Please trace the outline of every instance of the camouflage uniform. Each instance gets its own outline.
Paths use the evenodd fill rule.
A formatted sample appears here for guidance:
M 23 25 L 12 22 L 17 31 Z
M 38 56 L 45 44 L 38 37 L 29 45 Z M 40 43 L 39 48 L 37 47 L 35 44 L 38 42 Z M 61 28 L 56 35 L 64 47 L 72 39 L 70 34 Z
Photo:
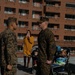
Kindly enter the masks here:
M 38 36 L 38 45 L 39 49 L 38 56 L 38 62 L 37 75 L 49 75 L 50 73 L 50 65 L 49 65 L 45 62 L 48 60 L 53 60 L 54 55 L 56 50 L 56 44 L 55 46 L 54 36 L 52 32 L 51 32 L 49 28 L 45 28 L 47 29 L 41 31 Z
M 1 69 L 2 75 L 15 75 L 17 70 L 17 58 L 16 54 L 17 48 L 17 43 L 16 36 L 14 32 L 8 28 L 6 30 L 1 33 L 1 37 L 0 44 L 1 42 L 0 47 L 0 55 Z M 8 65 L 12 65 L 12 70 L 11 71 L 7 70 L 6 66 Z

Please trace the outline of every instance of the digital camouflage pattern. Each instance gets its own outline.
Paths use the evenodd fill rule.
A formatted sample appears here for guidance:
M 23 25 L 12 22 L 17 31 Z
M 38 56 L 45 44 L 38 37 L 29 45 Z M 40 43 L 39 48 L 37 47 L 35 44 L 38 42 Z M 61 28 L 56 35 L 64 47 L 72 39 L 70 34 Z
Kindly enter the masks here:
M 46 61 L 49 60 L 53 60 L 55 52 L 56 52 L 56 46 L 53 33 L 51 31 L 49 28 L 45 28 L 47 29 L 41 31 L 38 36 L 38 48 L 39 46 L 38 55 L 38 66 L 37 75 L 49 75 L 50 71 L 50 65 L 46 64 Z
M 0 60 L 1 64 L 0 62 L 2 69 L 3 72 L 4 70 L 4 75 L 14 75 L 15 72 L 16 74 L 17 64 L 17 58 L 16 54 L 17 48 L 17 41 L 15 33 L 11 30 L 7 28 L 6 30 L 1 33 L 0 40 L 1 38 L 0 43 Z M 8 71 L 6 68 L 7 64 L 8 66 L 9 64 L 13 66 L 11 67 L 13 67 L 11 71 Z

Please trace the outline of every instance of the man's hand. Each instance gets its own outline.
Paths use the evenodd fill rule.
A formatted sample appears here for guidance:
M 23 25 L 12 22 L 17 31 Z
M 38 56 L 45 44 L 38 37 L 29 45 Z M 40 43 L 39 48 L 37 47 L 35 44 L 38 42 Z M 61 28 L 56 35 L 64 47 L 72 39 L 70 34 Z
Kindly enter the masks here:
M 46 63 L 50 65 L 52 62 L 52 60 L 47 60 Z
M 7 65 L 7 69 L 10 70 L 12 70 L 12 66 L 11 65 Z

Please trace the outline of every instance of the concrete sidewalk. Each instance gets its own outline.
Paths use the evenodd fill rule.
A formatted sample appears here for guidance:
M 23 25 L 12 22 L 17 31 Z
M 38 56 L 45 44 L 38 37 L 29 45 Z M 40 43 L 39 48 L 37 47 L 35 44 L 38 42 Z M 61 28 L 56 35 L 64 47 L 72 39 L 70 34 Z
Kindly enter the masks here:
M 35 75 L 35 72 L 34 74 L 30 74 L 32 69 L 31 68 L 27 69 L 26 70 L 23 66 L 23 61 L 24 63 L 23 58 L 18 58 L 18 70 L 17 75 Z M 70 57 L 69 59 L 70 67 L 71 71 L 75 72 L 75 57 Z M 32 61 L 31 59 L 30 67 L 32 67 L 32 63 L 31 65 Z M 71 74 L 74 75 L 75 75 L 75 74 Z
M 23 62 L 23 58 L 18 58 L 17 71 L 17 75 L 33 75 L 35 74 L 31 74 L 32 70 L 31 66 L 32 67 L 31 61 L 32 63 L 32 59 L 30 62 L 30 66 L 29 64 L 30 68 L 28 68 L 28 69 L 23 66 L 24 60 Z M 0 74 L 1 75 L 1 72 Z
M 32 67 L 31 69 L 32 65 L 32 60 L 31 58 L 30 64 L 28 69 L 23 66 L 24 64 L 23 58 L 18 58 L 18 63 L 17 67 L 18 65 L 17 75 L 33 75 L 32 72 Z
M 31 58 L 30 65 L 29 64 L 30 68 L 28 68 L 28 69 L 23 66 L 24 64 L 23 58 L 18 58 L 18 64 L 17 71 L 17 75 L 35 75 L 35 71 L 33 74 L 31 74 L 32 70 L 31 66 L 32 68 L 32 60 Z M 75 57 L 70 57 L 69 62 L 71 65 L 70 64 L 70 69 L 73 71 L 75 71 Z M 71 74 L 74 75 L 75 75 L 75 74 Z M 1 75 L 1 74 L 0 73 L 0 75 Z

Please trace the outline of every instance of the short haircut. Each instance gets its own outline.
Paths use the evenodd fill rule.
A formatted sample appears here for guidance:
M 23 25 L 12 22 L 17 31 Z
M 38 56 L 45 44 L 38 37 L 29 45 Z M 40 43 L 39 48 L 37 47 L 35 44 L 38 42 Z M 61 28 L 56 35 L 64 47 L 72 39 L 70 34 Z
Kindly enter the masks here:
M 7 26 L 9 26 L 12 22 L 17 23 L 17 18 L 13 17 L 9 17 L 7 21 Z
M 49 21 L 49 18 L 44 17 L 40 17 L 40 20 L 36 22 L 39 24 L 46 21 Z

